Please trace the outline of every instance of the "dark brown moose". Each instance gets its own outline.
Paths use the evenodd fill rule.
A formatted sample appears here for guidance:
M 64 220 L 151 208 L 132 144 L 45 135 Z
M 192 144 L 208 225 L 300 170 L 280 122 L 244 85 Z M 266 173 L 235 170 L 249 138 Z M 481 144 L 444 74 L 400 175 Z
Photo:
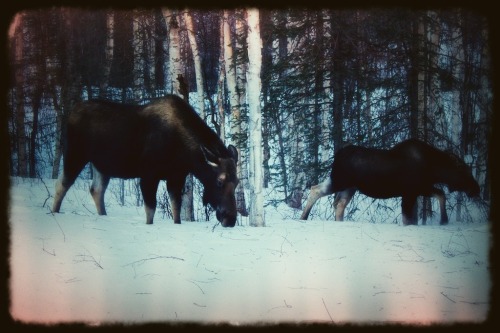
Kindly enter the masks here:
M 64 149 L 64 164 L 62 173 L 57 181 L 53 212 L 59 212 L 65 195 L 85 165 L 90 162 L 94 165 L 95 172 L 90 191 L 96 205 L 98 214 L 105 215 L 104 194 L 111 177 L 126 178 L 140 178 L 140 187 L 144 199 L 147 224 L 152 224 L 157 204 L 156 193 L 160 180 L 166 180 L 175 223 L 181 223 L 180 214 L 182 191 L 187 174 L 192 173 L 204 185 L 203 204 L 209 204 L 215 209 L 217 218 L 225 228 L 235 226 L 237 213 L 235 197 L 235 189 L 238 184 L 236 169 L 238 154 L 235 146 L 226 147 L 219 138 L 184 100 L 174 95 L 170 95 L 143 106 L 119 104 L 113 102 L 92 100 L 83 102 L 77 105 L 68 117 L 67 127 L 63 137 Z
M 448 224 L 448 218 L 445 207 L 445 195 L 442 189 L 434 186 L 438 184 L 446 185 L 449 191 L 463 191 L 471 198 L 479 195 L 480 189 L 471 172 L 463 160 L 451 153 L 441 151 L 421 141 L 414 139 L 410 139 L 402 142 L 388 150 L 368 148 L 352 145 L 340 149 L 335 155 L 330 177 L 320 184 L 312 187 L 306 205 L 300 219 L 306 220 L 315 202 L 321 197 L 336 193 L 334 204 L 336 221 L 342 221 L 345 208 L 357 190 L 370 197 L 382 199 L 396 197 L 402 197 L 403 225 L 415 224 L 419 221 L 414 215 L 414 207 L 418 196 L 433 196 L 439 199 L 441 214 L 440 224 Z

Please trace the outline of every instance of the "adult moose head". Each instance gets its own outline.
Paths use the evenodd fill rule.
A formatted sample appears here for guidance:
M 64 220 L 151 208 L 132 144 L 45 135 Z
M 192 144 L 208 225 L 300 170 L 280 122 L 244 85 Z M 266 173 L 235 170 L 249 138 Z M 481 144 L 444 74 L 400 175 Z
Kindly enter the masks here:
M 203 203 L 211 205 L 216 211 L 217 218 L 224 227 L 234 227 L 237 213 L 235 195 L 235 189 L 238 184 L 236 169 L 238 154 L 235 146 L 226 147 L 220 139 L 184 100 L 174 95 L 170 95 L 143 106 L 121 104 L 105 101 L 88 101 L 78 104 L 69 115 L 66 130 L 63 136 L 64 150 L 64 167 L 57 183 L 52 212 L 59 212 L 64 196 L 86 164 L 91 162 L 95 171 L 90 191 L 96 205 L 98 214 L 105 215 L 104 194 L 111 177 L 126 178 L 140 178 L 140 186 L 145 205 L 147 224 L 152 224 L 156 207 L 156 192 L 160 180 L 166 180 L 175 223 L 181 223 L 180 214 L 182 191 L 187 174 L 191 173 L 200 180 L 204 187 Z
M 334 202 L 336 220 L 343 220 L 344 210 L 354 194 L 358 190 L 362 193 L 373 198 L 381 198 L 402 197 L 403 225 L 416 224 L 417 220 L 413 213 L 417 196 L 433 196 L 439 199 L 441 214 L 441 224 L 448 224 L 448 218 L 445 207 L 445 195 L 442 189 L 434 186 L 438 184 L 446 185 L 450 191 L 463 191 L 470 197 L 478 196 L 480 191 L 479 185 L 473 177 L 469 168 L 459 157 L 451 153 L 441 151 L 419 140 L 411 139 L 401 142 L 389 150 L 368 148 L 351 145 L 341 149 L 336 153 L 329 178 L 322 183 L 312 187 L 306 205 L 300 219 L 306 220 L 314 204 L 319 198 L 330 194 L 337 193 Z

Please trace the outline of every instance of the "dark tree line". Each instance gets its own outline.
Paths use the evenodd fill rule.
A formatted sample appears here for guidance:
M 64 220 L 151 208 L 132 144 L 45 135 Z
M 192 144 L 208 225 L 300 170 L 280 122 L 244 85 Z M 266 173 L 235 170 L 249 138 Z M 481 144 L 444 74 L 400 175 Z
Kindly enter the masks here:
M 313 10 L 285 9 L 260 11 L 260 32 L 262 40 L 262 90 L 264 183 L 278 190 L 280 199 L 292 207 L 301 208 L 308 187 L 322 180 L 329 169 L 335 151 L 348 143 L 387 148 L 406 138 L 420 138 L 442 149 L 450 150 L 466 160 L 481 185 L 483 200 L 488 201 L 490 196 L 488 160 L 492 113 L 492 89 L 488 21 L 481 13 L 459 9 L 421 11 L 402 9 L 346 10 L 323 9 Z M 248 108 L 246 102 L 247 27 L 243 10 L 189 10 L 201 62 L 202 73 L 196 73 L 192 42 L 188 37 L 186 16 L 181 12 L 157 9 L 117 10 L 87 10 L 67 8 L 55 8 L 20 12 L 14 17 L 9 31 L 8 46 L 10 70 L 8 97 L 9 114 L 8 121 L 10 156 L 9 175 L 24 177 L 58 177 L 61 161 L 60 135 L 67 114 L 78 100 L 98 97 L 125 102 L 145 103 L 152 98 L 176 91 L 173 73 L 171 32 L 177 29 L 182 74 L 191 93 L 197 92 L 197 78 L 203 79 L 203 116 L 226 140 L 236 142 L 246 164 Z M 425 219 L 431 207 L 424 200 L 421 211 Z M 242 177 L 246 179 L 248 171 L 243 167 Z M 225 58 L 229 46 L 232 58 Z M 458 208 L 463 199 L 457 196 Z M 227 63 L 234 73 L 223 66 Z

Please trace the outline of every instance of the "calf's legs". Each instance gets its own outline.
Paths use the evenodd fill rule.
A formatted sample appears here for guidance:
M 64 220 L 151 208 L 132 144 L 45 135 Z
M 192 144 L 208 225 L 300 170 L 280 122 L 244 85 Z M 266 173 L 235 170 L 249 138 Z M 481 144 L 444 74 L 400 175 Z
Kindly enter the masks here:
M 307 202 L 303 212 L 300 218 L 302 220 L 307 220 L 311 210 L 316 201 L 322 197 L 333 194 L 332 189 L 331 179 L 329 176 L 326 180 L 319 184 L 311 187 Z
M 79 159 L 71 160 L 65 157 L 63 170 L 56 182 L 55 189 L 54 200 L 52 208 L 52 213 L 59 213 L 62 202 L 69 188 L 73 185 L 76 178 L 87 163 Z
M 182 190 L 185 183 L 186 175 L 183 176 L 177 177 L 167 180 L 167 190 L 169 194 L 169 197 L 172 209 L 173 218 L 175 224 L 181 224 L 180 212 L 181 214 L 182 194 Z
M 336 194 L 335 199 L 333 205 L 335 209 L 335 220 L 338 221 L 343 221 L 345 208 L 348 204 L 356 191 L 356 190 L 351 188 L 343 191 L 339 192 Z
M 144 201 L 145 206 L 146 218 L 146 224 L 153 224 L 154 217 L 157 203 L 156 195 L 159 182 L 159 179 L 145 178 L 141 178 L 140 182 L 140 186 Z
M 106 176 L 101 173 L 92 165 L 93 171 L 93 180 L 90 188 L 90 192 L 96 206 L 99 215 L 106 215 L 106 211 L 104 201 L 104 195 L 106 190 L 109 183 L 110 177 Z

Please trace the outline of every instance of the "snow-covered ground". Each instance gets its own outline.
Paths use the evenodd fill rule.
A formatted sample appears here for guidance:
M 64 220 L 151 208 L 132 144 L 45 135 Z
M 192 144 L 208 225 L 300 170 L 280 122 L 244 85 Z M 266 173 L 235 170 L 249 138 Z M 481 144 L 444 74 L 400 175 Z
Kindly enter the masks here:
M 52 203 L 53 181 L 12 179 L 10 211 L 11 251 L 10 312 L 14 320 L 29 323 L 85 322 L 91 324 L 109 323 L 182 322 L 247 324 L 288 322 L 299 323 L 317 322 L 354 323 L 391 322 L 418 324 L 469 322 L 481 322 L 487 318 L 490 307 L 490 271 L 489 267 L 490 229 L 487 220 L 460 224 L 452 220 L 449 226 L 434 225 L 405 227 L 393 223 L 337 222 L 322 220 L 302 221 L 281 216 L 287 216 L 284 206 L 266 207 L 266 227 L 250 227 L 244 218 L 236 228 L 224 229 L 214 219 L 209 222 L 185 222 L 177 226 L 157 212 L 154 225 L 146 225 L 143 207 L 122 207 L 115 203 L 108 204 L 108 216 L 98 216 L 84 181 L 70 190 L 62 206 L 61 214 L 51 214 L 48 208 Z

